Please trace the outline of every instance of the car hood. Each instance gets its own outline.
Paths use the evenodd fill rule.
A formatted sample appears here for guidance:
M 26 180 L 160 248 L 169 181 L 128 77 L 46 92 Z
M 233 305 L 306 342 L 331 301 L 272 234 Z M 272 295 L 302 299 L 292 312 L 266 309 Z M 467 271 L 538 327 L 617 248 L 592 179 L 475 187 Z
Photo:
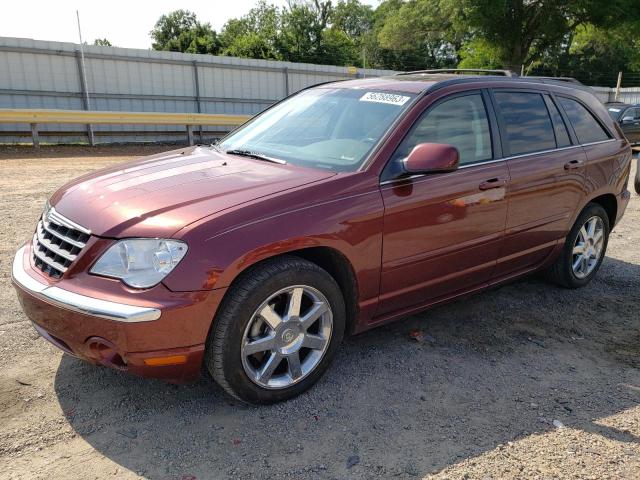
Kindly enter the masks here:
M 209 148 L 190 147 L 147 157 L 88 174 L 69 183 L 55 193 L 50 201 L 57 211 L 69 219 L 91 230 L 92 234 L 113 238 L 139 236 L 168 237 L 187 225 L 202 218 L 259 198 L 318 181 L 336 175 L 332 172 L 283 165 L 221 153 Z

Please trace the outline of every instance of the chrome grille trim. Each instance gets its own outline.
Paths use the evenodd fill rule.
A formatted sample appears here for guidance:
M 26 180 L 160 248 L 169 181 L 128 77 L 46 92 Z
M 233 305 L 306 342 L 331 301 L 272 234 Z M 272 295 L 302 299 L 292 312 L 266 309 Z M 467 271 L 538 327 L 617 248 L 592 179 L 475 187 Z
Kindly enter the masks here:
M 52 207 L 47 204 L 41 219 L 38 223 L 33 239 L 33 255 L 35 266 L 53 278 L 59 278 L 64 274 L 86 244 L 90 236 L 90 231 L 61 215 Z
M 43 229 L 41 223 L 39 222 L 37 231 L 34 237 L 38 243 L 44 246 L 49 250 L 71 262 L 75 260 L 77 255 L 75 255 L 69 252 L 64 250 L 45 238 L 43 234 Z
M 42 220 L 40 220 L 37 227 L 44 229 L 48 233 L 55 237 L 81 249 L 83 248 L 85 244 L 81 242 L 78 242 L 62 235 L 57 232 L 51 228 L 49 223 Z
M 85 228 L 70 220 L 60 214 L 52 207 L 50 207 L 47 216 L 47 211 L 44 212 L 43 219 L 46 215 L 46 219 L 50 222 L 58 224 L 74 230 L 77 230 L 87 235 L 91 234 L 90 230 Z
M 67 270 L 67 266 L 60 263 L 52 258 L 48 257 L 41 251 L 36 248 L 35 247 L 33 251 L 34 257 L 40 260 L 45 264 L 63 273 Z M 34 241 L 38 240 L 34 235 Z M 53 277 L 54 275 L 49 274 Z

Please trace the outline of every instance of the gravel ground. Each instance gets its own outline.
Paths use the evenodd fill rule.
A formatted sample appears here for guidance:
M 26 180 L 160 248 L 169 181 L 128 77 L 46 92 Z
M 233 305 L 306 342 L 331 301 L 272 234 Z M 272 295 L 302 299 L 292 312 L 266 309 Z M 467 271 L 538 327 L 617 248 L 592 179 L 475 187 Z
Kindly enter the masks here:
M 332 368 L 313 390 L 286 404 L 257 408 L 236 403 L 207 378 L 188 386 L 176 386 L 93 367 L 64 355 L 38 338 L 18 304 L 9 280 L 12 255 L 33 229 L 47 196 L 65 181 L 85 172 L 169 147 L 41 148 L 0 149 L 0 213 L 5 225 L 0 232 L 0 470 L 2 478 L 38 479 L 65 478 L 142 478 L 187 480 L 211 478 L 429 478 L 450 479 L 557 478 L 640 479 L 640 229 L 640 199 L 634 194 L 624 219 L 611 236 L 607 257 L 597 279 L 583 290 L 561 290 L 534 277 L 503 286 L 346 340 Z M 409 334 L 414 330 L 424 332 L 419 342 Z

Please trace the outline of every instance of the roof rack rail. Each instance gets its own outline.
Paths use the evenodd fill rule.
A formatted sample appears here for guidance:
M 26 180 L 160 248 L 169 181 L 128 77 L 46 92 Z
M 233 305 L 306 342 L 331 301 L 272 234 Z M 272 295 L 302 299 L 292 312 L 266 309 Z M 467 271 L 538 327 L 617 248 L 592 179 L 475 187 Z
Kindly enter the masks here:
M 436 69 L 420 70 L 399 73 L 395 75 L 429 74 L 435 74 L 448 73 L 459 74 L 476 73 L 492 75 L 497 75 L 509 77 L 516 77 L 519 75 L 511 70 L 507 70 L 477 69 L 458 69 L 452 68 L 450 69 Z
M 522 78 L 527 78 L 539 80 L 547 80 L 563 82 L 572 83 L 576 84 L 583 85 L 580 81 L 572 77 L 563 77 L 541 76 L 537 76 L 533 75 L 535 76 L 527 76 Z

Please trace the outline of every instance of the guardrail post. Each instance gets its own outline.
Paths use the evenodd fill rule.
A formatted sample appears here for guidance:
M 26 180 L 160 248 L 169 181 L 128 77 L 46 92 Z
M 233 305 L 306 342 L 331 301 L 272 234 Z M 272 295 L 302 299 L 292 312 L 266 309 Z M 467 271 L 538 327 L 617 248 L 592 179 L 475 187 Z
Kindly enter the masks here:
M 284 67 L 283 70 L 285 85 L 285 96 L 289 96 L 290 95 L 289 76 L 289 71 L 288 67 Z
M 38 126 L 35 122 L 30 124 L 31 128 L 31 132 L 33 145 L 34 148 L 40 148 L 38 131 Z
M 88 95 L 88 91 L 87 86 L 85 82 L 85 75 L 83 74 L 83 70 L 81 54 L 80 50 L 76 50 L 76 61 L 78 69 L 79 79 L 81 88 L 81 92 L 83 105 L 83 109 L 87 111 L 89 110 Z M 87 124 L 87 133 L 89 144 L 93 147 L 95 144 L 95 138 L 93 128 L 91 124 Z
M 187 125 L 187 134 L 188 142 L 189 146 L 193 146 L 194 144 L 193 125 Z

